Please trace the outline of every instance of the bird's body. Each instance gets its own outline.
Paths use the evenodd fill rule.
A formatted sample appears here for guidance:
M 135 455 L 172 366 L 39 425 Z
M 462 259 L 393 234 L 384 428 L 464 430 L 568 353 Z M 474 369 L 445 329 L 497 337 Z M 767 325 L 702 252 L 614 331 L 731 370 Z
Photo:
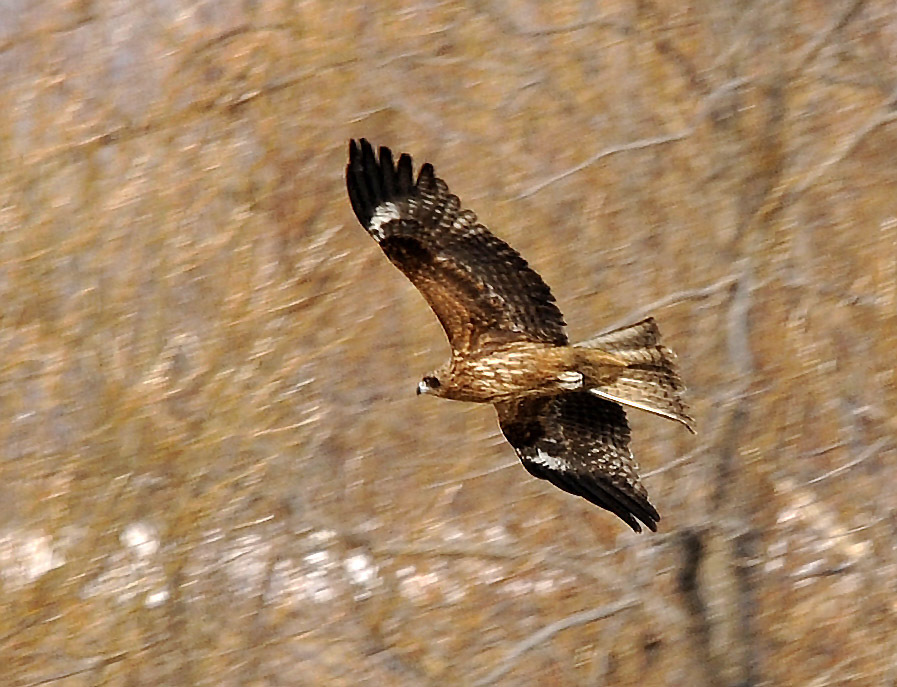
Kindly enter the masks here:
M 470 402 L 495 403 L 533 396 L 549 396 L 590 386 L 600 386 L 603 380 L 609 380 L 625 368 L 625 362 L 605 352 L 564 345 L 524 342 L 512 342 L 471 356 L 453 357 L 444 373 L 434 377 L 440 381 L 439 386 L 423 392 L 449 399 Z
M 494 404 L 501 428 L 528 472 L 613 512 L 639 532 L 639 520 L 655 531 L 660 516 L 648 500 L 629 447 L 629 430 L 623 404 L 679 421 L 691 430 L 691 422 L 681 398 L 682 387 L 671 351 L 662 345 L 652 317 L 572 346 L 567 339 L 564 320 L 547 285 L 517 252 L 478 222 L 425 163 L 414 181 L 410 156 L 403 154 L 395 164 L 390 149 L 380 147 L 379 158 L 365 140 L 351 142 L 346 173 L 348 193 L 357 218 L 390 260 L 412 281 L 437 315 L 453 348 L 450 362 L 421 380 L 417 392 L 454 400 Z

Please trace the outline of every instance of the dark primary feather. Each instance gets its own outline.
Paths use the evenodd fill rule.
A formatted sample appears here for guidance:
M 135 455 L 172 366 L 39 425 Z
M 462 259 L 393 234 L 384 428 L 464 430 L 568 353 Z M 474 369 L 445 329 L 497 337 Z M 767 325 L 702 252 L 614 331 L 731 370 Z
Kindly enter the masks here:
M 389 258 L 423 294 L 441 322 L 455 351 L 465 351 L 491 342 L 530 341 L 562 345 L 567 343 L 564 320 L 547 285 L 517 252 L 478 223 L 475 213 L 462 208 L 459 200 L 435 174 L 432 165 L 424 164 L 414 182 L 411 158 L 403 153 L 395 164 L 390 149 L 381 146 L 378 157 L 365 138 L 350 142 L 346 175 L 348 194 L 354 211 L 361 224 L 378 242 Z M 392 203 L 395 217 L 387 217 L 388 203 Z
M 415 191 L 411 158 L 407 153 L 400 156 L 398 165 L 394 165 L 391 149 L 381 146 L 379 162 L 370 144 L 362 138 L 360 147 L 355 140 L 350 140 L 349 157 L 346 174 L 348 192 L 353 210 L 363 227 L 368 228 L 372 217 L 378 206 L 390 201 L 411 196 Z
M 586 392 L 569 392 L 557 396 L 529 398 L 496 405 L 502 432 L 514 448 L 526 469 L 532 474 L 614 513 L 638 533 L 642 530 L 636 518 L 655 531 L 660 516 L 648 500 L 647 493 L 638 476 L 638 467 L 629 449 L 630 433 L 624 410 L 620 405 L 594 396 Z

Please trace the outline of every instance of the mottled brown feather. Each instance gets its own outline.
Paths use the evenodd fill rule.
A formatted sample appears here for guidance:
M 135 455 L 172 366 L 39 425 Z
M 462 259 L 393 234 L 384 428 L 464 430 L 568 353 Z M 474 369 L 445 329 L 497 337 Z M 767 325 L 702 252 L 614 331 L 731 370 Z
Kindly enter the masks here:
M 532 474 L 614 513 L 637 532 L 642 530 L 636 518 L 655 531 L 660 516 L 648 500 L 647 493 L 639 479 L 638 466 L 629 449 L 630 431 L 624 410 L 620 405 L 594 396 L 586 392 L 569 392 L 558 395 L 530 398 L 495 404 L 502 432 L 514 448 L 525 468 Z
M 466 352 L 495 343 L 526 341 L 563 345 L 567 343 L 564 320 L 547 285 L 516 251 L 478 222 L 475 213 L 462 208 L 459 200 L 434 173 L 431 165 L 425 163 L 413 185 L 411 158 L 403 154 L 395 166 L 389 148 L 380 148 L 379 159 L 366 139 L 350 142 L 350 157 L 346 172 L 348 193 L 356 216 L 393 262 L 421 292 L 441 322 L 454 351 Z

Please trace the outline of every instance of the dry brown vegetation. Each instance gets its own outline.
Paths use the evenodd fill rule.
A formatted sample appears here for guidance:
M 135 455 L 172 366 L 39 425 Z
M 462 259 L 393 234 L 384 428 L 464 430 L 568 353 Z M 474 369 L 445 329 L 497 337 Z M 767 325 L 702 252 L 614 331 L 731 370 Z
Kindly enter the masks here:
M 153 2 L 6 2 L 0 10 L 0 680 L 9 685 L 814 685 L 893 685 L 897 680 L 897 518 L 892 493 L 897 474 L 897 10 L 891 0 L 660 3 L 656 0 L 416 2 Z M 448 351 L 435 317 L 354 221 L 342 186 L 347 140 L 361 135 L 428 160 L 491 228 L 518 248 L 552 285 L 576 339 L 653 312 L 679 357 L 700 431 L 697 438 L 662 420 L 633 414 L 634 446 L 662 520 L 659 534 L 636 536 L 610 515 L 527 476 L 500 437 L 492 409 L 414 397 L 415 384 Z

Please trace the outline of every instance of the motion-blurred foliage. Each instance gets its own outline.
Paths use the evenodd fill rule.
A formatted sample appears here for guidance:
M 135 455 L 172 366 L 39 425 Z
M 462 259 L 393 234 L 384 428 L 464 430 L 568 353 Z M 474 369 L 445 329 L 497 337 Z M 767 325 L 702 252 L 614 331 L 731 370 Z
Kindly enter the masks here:
M 897 678 L 897 522 L 890 488 L 897 478 L 897 378 L 897 10 L 889 0 L 660 3 L 650 0 L 330 3 L 325 1 L 62 1 L 0 4 L 0 682 L 12 685 L 445 685 L 893 684 Z M 653 312 L 680 359 L 700 433 L 696 439 L 670 423 L 633 413 L 634 446 L 662 519 L 659 535 L 636 536 L 611 516 L 527 476 L 501 438 L 491 409 L 415 398 L 414 386 L 448 352 L 442 333 L 422 299 L 387 262 L 352 217 L 343 188 L 346 140 L 360 135 L 429 161 L 482 220 L 521 251 L 552 286 L 576 339 Z

